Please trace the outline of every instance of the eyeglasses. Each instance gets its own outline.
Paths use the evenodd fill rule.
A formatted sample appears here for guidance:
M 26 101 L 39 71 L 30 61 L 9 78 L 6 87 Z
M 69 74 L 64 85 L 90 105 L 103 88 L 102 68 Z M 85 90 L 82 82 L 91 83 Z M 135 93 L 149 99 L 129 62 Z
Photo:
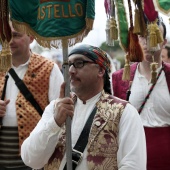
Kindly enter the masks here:
M 91 61 L 79 60 L 77 60 L 72 63 L 68 63 L 68 64 L 70 68 L 72 64 L 75 68 L 81 68 L 86 64 L 84 63 L 88 63 L 91 64 L 89 63 L 93 64 L 95 62 Z

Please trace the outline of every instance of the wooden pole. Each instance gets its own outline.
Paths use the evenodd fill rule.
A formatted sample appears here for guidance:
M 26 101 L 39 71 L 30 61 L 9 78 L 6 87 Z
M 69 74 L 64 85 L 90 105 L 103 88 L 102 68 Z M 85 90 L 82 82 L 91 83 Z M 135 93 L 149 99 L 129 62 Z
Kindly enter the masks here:
M 69 76 L 68 72 L 69 74 L 68 59 L 68 43 L 67 39 L 63 39 L 65 40 L 62 40 L 62 44 L 63 58 L 63 70 L 64 80 L 66 83 L 65 92 L 65 96 L 69 97 L 70 95 L 69 77 Z M 72 149 L 71 132 L 71 117 L 68 117 L 66 120 L 66 156 L 67 170 L 72 170 Z

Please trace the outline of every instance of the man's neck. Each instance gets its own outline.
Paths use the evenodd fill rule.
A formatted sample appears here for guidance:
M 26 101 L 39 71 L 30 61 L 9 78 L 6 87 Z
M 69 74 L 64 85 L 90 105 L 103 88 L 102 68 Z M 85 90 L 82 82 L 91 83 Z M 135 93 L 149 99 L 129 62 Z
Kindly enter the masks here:
M 30 51 L 28 54 L 23 57 L 24 56 L 12 56 L 12 62 L 13 66 L 17 67 L 21 65 L 26 63 L 29 59 L 31 55 Z
M 86 101 L 92 98 L 101 92 L 103 90 L 97 91 L 95 91 L 97 92 L 92 94 L 92 92 L 90 96 L 90 94 L 87 96 L 84 95 L 80 96 L 79 94 L 78 98 L 84 103 L 82 104 L 86 104 Z

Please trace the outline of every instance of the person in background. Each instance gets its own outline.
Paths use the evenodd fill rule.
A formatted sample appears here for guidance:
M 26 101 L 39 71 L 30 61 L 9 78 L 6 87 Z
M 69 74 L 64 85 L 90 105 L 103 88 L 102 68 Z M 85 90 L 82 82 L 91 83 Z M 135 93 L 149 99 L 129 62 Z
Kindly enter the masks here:
M 5 99 L 0 101 L 0 117 L 2 120 L 2 126 L 0 130 L 0 169 L 23 170 L 31 170 L 31 168 L 27 167 L 23 162 L 20 155 L 20 149 L 23 142 L 29 135 L 38 122 L 41 116 L 31 103 L 25 98 L 16 85 L 14 80 L 9 73 L 0 72 L 0 91 L 1 97 L 3 88 L 5 92 Z M 43 110 L 49 103 L 49 102 L 59 97 L 59 92 L 60 86 L 63 82 L 63 77 L 58 67 L 54 62 L 50 61 L 39 55 L 31 52 L 30 45 L 34 38 L 25 34 L 15 31 L 11 22 L 12 38 L 10 43 L 10 47 L 12 55 L 12 67 L 18 76 L 25 84 L 34 97 L 39 106 Z M 4 83 L 5 75 L 8 75 L 7 85 L 5 88 Z
M 62 85 L 60 91 L 60 97 L 50 103 L 46 108 L 41 119 L 28 138 L 23 143 L 21 149 L 21 155 L 25 164 L 35 169 L 45 167 L 46 170 L 61 170 L 65 167 L 66 161 L 65 146 L 66 142 L 65 129 L 66 131 L 65 123 L 68 116 L 72 117 L 71 132 L 72 130 L 72 147 L 74 147 L 73 153 L 73 166 L 77 170 L 91 170 L 95 169 L 106 170 L 146 170 L 146 145 L 144 131 L 140 118 L 136 109 L 132 105 L 125 101 L 111 95 L 111 86 L 109 76 L 111 72 L 111 65 L 106 53 L 99 48 L 89 45 L 84 44 L 76 47 L 69 53 L 68 60 L 70 80 L 70 88 L 73 95 L 72 97 L 64 97 L 65 84 Z M 86 130 L 89 129 L 89 134 L 84 134 L 83 132 L 84 125 Z M 85 126 L 86 122 L 92 122 L 87 126 Z M 74 163 L 78 161 L 78 165 Z M 81 147 L 81 154 L 79 152 Z M 79 137 L 81 133 L 82 137 Z
M 145 130 L 147 149 L 147 170 L 169 170 L 170 166 L 170 160 L 169 162 L 170 154 L 170 103 L 169 105 L 170 97 L 170 65 L 162 61 L 161 52 L 163 48 L 167 42 L 166 37 L 166 28 L 162 20 L 158 21 L 160 31 L 163 36 L 164 41 L 159 44 L 160 48 L 152 54 L 147 47 L 147 37 L 139 36 L 139 42 L 143 51 L 144 56 L 144 60 L 141 62 L 132 64 L 130 67 L 131 74 L 130 83 L 122 80 L 123 69 L 120 70 L 113 73 L 112 78 L 112 83 L 114 95 L 122 99 L 126 99 L 129 98 L 129 101 L 138 111 L 143 124 Z M 156 82 L 152 84 L 151 81 L 151 64 L 153 64 L 153 57 L 158 66 L 156 70 L 157 73 Z M 128 98 L 126 94 L 131 94 Z
M 170 63 L 170 46 L 166 45 L 162 50 L 161 54 L 162 58 L 163 61 L 169 63 Z

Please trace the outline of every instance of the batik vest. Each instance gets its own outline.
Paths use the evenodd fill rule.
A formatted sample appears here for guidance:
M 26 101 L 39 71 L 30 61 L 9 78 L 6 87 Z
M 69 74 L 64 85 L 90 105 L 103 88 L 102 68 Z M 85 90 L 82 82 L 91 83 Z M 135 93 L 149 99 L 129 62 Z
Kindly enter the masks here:
M 28 69 L 25 74 L 23 80 L 25 84 L 33 95 L 35 99 L 44 111 L 45 107 L 49 104 L 48 94 L 49 88 L 49 80 L 50 76 L 54 63 L 48 60 L 43 57 L 36 54 L 32 54 L 30 58 L 30 63 L 29 61 Z M 18 126 L 19 138 L 19 144 L 20 148 L 23 142 L 29 135 L 38 122 L 40 118 L 39 114 L 29 101 L 27 101 L 20 91 L 19 91 L 16 102 L 16 110 Z M 4 81 L 5 73 L 1 72 L 0 73 L 0 94 L 1 96 L 4 85 Z
M 129 81 L 126 81 L 122 80 L 123 70 L 124 69 L 121 69 L 117 71 L 112 74 L 112 85 L 114 93 L 114 96 L 118 97 L 122 99 L 126 100 L 127 91 L 129 88 Z M 163 62 L 162 64 L 163 70 L 164 70 L 167 83 L 169 91 L 170 93 L 170 64 L 166 63 Z M 130 66 L 130 81 L 133 81 L 135 73 L 135 72 L 137 68 L 138 63 L 135 63 Z
M 100 99 L 97 103 L 96 105 L 97 107 L 97 111 L 93 121 L 89 136 L 87 147 L 87 159 L 88 169 L 91 170 L 104 170 L 107 166 L 107 170 L 118 170 L 117 163 L 118 141 L 119 123 L 126 104 L 127 102 L 107 94 L 103 91 Z M 65 143 L 66 139 L 65 132 L 65 128 L 59 139 L 59 141 L 54 152 L 49 161 L 47 165 L 45 165 L 45 170 L 58 170 L 65 152 Z

